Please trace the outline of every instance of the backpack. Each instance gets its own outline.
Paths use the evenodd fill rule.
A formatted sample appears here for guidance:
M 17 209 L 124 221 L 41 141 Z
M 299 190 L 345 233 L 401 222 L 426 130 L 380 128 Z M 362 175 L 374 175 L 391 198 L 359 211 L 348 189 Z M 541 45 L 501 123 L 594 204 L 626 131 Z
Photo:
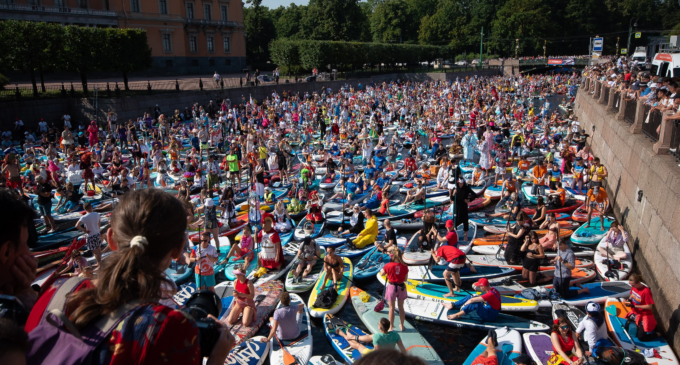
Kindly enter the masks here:
M 314 304 L 314 307 L 325 309 L 330 309 L 335 302 L 338 296 L 337 290 L 333 287 L 321 290 Z
M 91 364 L 97 348 L 110 337 L 111 332 L 117 327 L 120 322 L 139 308 L 139 302 L 132 302 L 120 307 L 114 312 L 89 325 L 80 332 L 63 313 L 66 303 L 66 297 L 73 292 L 86 278 L 75 277 L 66 279 L 62 278 L 55 281 L 54 285 L 59 286 L 47 307 L 39 324 L 28 335 L 28 351 L 26 356 L 27 364 L 57 364 L 70 365 Z
M 640 353 L 630 350 L 626 351 L 625 349 L 618 347 L 605 347 L 598 351 L 600 355 L 598 359 L 600 363 L 607 365 L 645 365 L 648 363 L 644 355 Z

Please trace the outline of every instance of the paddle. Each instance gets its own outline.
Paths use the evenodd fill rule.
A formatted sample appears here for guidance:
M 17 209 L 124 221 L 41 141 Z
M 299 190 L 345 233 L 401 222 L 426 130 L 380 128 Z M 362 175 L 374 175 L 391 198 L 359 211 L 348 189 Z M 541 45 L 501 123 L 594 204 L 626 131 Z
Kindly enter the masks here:
M 292 365 L 297 364 L 297 359 L 285 349 L 285 347 L 278 338 L 274 332 L 274 336 L 279 344 L 283 353 L 283 364 L 286 365 Z
M 638 350 L 637 346 L 621 321 L 621 319 L 618 315 L 618 311 L 615 305 L 611 305 L 605 307 L 606 312 L 617 319 L 618 322 L 626 335 L 628 339 L 634 347 L 635 352 L 636 351 Z

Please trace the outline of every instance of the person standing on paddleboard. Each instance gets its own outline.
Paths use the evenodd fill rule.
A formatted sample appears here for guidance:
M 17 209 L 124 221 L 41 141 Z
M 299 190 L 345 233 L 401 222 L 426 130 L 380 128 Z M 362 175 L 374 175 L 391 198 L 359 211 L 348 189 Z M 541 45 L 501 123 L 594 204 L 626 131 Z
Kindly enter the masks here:
M 385 288 L 385 297 L 389 306 L 389 322 L 394 325 L 395 300 L 398 303 L 400 320 L 400 330 L 404 331 L 405 316 L 406 312 L 404 308 L 404 301 L 407 297 L 407 291 L 404 283 L 408 275 L 409 270 L 402 257 L 403 253 L 398 247 L 393 247 L 389 254 L 391 262 L 385 265 L 380 271 L 380 275 L 386 275 L 387 281 Z M 393 331 L 393 325 L 391 325 L 388 331 Z
M 550 261 L 555 267 L 553 282 L 553 289 L 559 294 L 561 298 L 566 299 L 572 298 L 582 293 L 589 293 L 589 288 L 584 288 L 579 284 L 574 284 L 582 288 L 578 290 L 570 290 L 571 280 L 571 275 L 572 271 L 575 267 L 575 255 L 564 238 L 560 240 L 556 258 Z
M 447 266 L 443 273 L 445 281 L 449 290 L 449 293 L 444 294 L 444 297 L 455 297 L 454 291 L 456 292 L 460 291 L 462 284 L 459 271 L 465 266 L 465 254 L 455 246 L 443 245 L 438 248 L 436 253 L 434 249 L 431 249 L 431 254 L 435 262 Z
M 453 320 L 458 319 L 467 314 L 474 312 L 484 321 L 495 321 L 501 309 L 501 296 L 497 289 L 491 287 L 486 278 L 481 278 L 472 285 L 482 292 L 482 295 L 469 295 L 454 303 L 444 303 L 443 305 L 448 309 L 460 307 L 460 312 L 447 316 L 448 319 Z
M 218 252 L 215 246 L 210 245 L 211 234 L 207 231 L 201 232 L 200 243 L 200 249 L 197 248 L 191 249 L 190 262 L 196 262 L 195 268 L 196 280 L 196 285 L 198 290 L 206 288 L 214 292 L 214 286 L 216 285 L 215 274 L 213 266 L 218 260 L 219 257 Z

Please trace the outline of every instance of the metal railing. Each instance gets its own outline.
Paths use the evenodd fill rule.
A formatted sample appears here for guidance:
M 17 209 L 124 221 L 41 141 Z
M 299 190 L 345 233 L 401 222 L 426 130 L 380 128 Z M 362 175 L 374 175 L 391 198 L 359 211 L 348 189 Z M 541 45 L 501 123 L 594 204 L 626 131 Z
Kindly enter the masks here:
M 630 124 L 632 124 L 635 122 L 635 118 L 637 110 L 637 100 L 633 99 L 634 100 L 627 100 L 625 104 L 624 119 L 624 121 Z
M 609 101 L 609 96 L 611 87 L 605 87 L 604 90 L 604 99 L 605 103 L 608 103 Z
M 661 124 L 663 116 L 661 112 L 654 110 L 647 113 L 647 106 L 645 109 L 645 119 L 642 125 L 642 131 L 649 139 L 656 143 L 659 139 L 659 132 L 658 130 Z
M 671 154 L 678 160 L 680 160 L 680 121 L 676 120 L 677 121 L 672 121 L 673 125 L 671 131 L 670 147 L 669 152 Z M 671 121 L 667 121 L 667 123 L 669 122 Z
M 617 90 L 616 90 L 614 94 L 614 104 L 612 108 L 614 111 L 618 113 L 620 109 L 621 99 L 621 91 Z
M 118 14 L 114 11 L 98 10 L 77 8 L 49 6 L 33 5 L 0 3 L 0 10 L 37 12 L 48 13 L 55 13 L 79 15 L 100 16 L 109 16 L 113 17 Z

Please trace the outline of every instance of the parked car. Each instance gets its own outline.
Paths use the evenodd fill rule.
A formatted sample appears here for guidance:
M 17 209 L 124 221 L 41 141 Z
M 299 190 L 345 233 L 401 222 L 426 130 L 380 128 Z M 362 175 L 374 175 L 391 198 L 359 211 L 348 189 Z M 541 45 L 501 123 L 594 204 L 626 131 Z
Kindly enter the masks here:
M 260 84 L 261 83 L 275 82 L 275 79 L 269 75 L 261 75 L 256 78 L 259 80 Z

